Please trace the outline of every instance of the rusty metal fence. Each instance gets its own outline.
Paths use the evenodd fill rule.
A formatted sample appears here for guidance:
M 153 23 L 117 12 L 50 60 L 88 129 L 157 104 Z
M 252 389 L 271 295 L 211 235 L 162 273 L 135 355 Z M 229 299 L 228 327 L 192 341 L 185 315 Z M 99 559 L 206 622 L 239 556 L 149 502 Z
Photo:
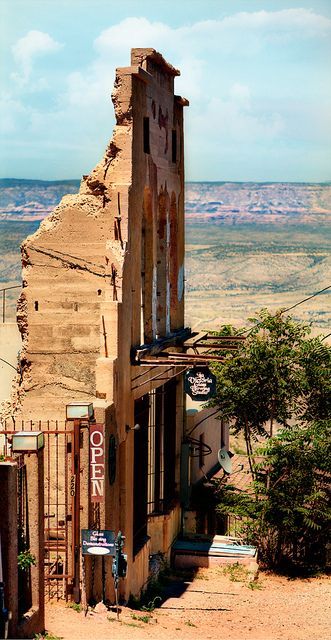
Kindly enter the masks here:
M 72 555 L 73 535 L 72 525 L 73 521 L 73 495 L 74 489 L 72 485 L 73 451 L 73 432 L 71 423 L 56 421 L 33 421 L 15 420 L 11 418 L 4 421 L 0 427 L 0 456 L 16 459 L 21 467 L 24 463 L 24 455 L 11 454 L 11 441 L 13 433 L 21 431 L 41 430 L 44 435 L 44 507 L 45 535 L 44 539 L 45 547 L 45 595 L 47 600 L 54 599 L 67 599 L 72 590 L 74 567 Z

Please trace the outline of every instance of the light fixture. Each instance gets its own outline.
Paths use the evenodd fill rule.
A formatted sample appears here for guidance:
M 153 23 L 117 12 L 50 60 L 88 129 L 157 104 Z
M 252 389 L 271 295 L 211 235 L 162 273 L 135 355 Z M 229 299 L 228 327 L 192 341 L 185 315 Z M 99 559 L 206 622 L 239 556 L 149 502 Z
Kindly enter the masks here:
M 66 420 L 81 419 L 88 419 L 88 420 L 93 418 L 93 404 L 86 402 L 72 402 L 66 405 Z
M 36 452 L 44 447 L 44 436 L 43 432 L 39 431 L 25 431 L 23 432 L 17 432 L 12 435 L 12 452 Z
M 129 425 L 126 425 L 126 431 L 127 433 L 132 430 L 135 431 L 136 431 L 140 430 L 141 426 L 140 424 L 135 424 L 134 427 L 130 427 Z

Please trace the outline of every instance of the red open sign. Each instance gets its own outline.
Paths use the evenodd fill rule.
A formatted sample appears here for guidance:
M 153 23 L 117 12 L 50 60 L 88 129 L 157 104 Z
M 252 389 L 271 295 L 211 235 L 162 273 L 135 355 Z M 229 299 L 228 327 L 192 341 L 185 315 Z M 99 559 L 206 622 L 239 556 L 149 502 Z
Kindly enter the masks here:
M 105 448 L 104 445 L 104 424 L 90 424 L 89 433 L 89 441 L 90 445 L 89 450 L 90 454 L 89 459 L 90 481 L 90 496 L 92 502 L 101 502 L 104 496 L 105 469 L 104 458 L 105 458 L 104 453 Z

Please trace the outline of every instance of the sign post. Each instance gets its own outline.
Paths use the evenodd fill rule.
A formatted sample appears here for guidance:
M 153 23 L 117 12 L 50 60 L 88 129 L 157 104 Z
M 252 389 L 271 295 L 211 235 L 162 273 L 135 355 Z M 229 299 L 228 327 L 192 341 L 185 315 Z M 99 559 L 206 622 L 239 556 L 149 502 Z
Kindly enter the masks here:
M 90 555 L 95 556 L 101 556 L 104 563 L 104 556 L 113 556 L 112 569 L 112 573 L 114 581 L 117 615 L 117 619 L 119 619 L 118 594 L 119 578 L 125 578 L 127 569 L 127 555 L 123 554 L 122 550 L 125 542 L 125 536 L 119 531 L 116 537 L 115 532 L 110 530 L 90 530 L 84 529 L 81 531 L 82 537 L 82 545 L 83 563 L 84 561 L 84 556 Z
M 113 562 L 112 572 L 114 581 L 115 594 L 116 600 L 117 620 L 119 620 L 118 590 L 119 582 L 119 577 L 126 577 L 127 563 L 127 556 L 122 553 L 122 549 L 124 545 L 125 539 L 120 530 L 115 541 L 115 556 Z

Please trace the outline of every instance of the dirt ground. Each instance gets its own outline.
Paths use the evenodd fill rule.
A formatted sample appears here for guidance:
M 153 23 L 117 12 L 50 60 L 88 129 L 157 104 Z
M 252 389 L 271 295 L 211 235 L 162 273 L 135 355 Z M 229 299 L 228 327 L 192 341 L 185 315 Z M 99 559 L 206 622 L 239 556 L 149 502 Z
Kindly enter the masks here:
M 292 580 L 272 574 L 260 573 L 257 581 L 249 582 L 249 578 L 229 572 L 225 574 L 223 568 L 200 569 L 192 581 L 177 581 L 172 586 L 168 597 L 160 607 L 151 612 L 133 610 L 124 606 L 121 610 L 119 622 L 114 611 L 88 612 L 86 616 L 83 611 L 79 612 L 58 603 L 48 604 L 46 615 L 46 628 L 49 635 L 69 640 L 143 640 L 151 638 L 166 639 L 180 638 L 184 640 L 191 639 L 216 640 L 296 640 L 326 640 L 331 638 L 331 578 L 324 575 L 319 577 Z M 241 581 L 233 581 L 234 577 Z

